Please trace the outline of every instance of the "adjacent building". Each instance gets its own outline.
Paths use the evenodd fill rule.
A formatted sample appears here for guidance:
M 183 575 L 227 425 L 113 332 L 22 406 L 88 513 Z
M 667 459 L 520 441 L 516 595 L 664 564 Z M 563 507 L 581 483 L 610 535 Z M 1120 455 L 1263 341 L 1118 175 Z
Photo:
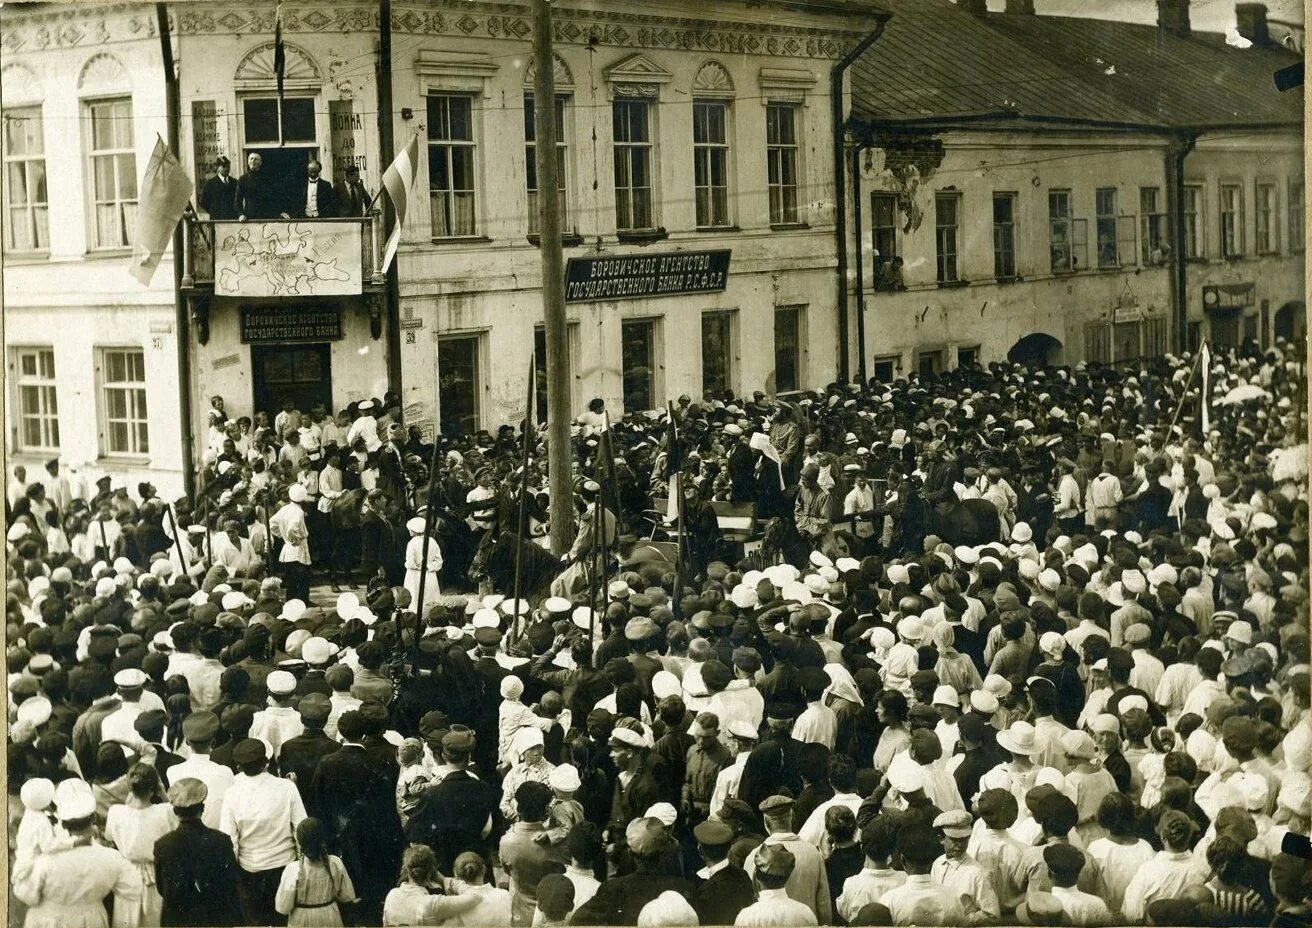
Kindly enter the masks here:
M 1120 362 L 1197 346 L 1204 337 L 1219 345 L 1305 336 L 1302 119 L 1303 91 L 1278 92 L 1272 74 L 1299 58 L 1270 39 L 1259 4 L 1241 4 L 1240 28 L 1253 38 L 1251 48 L 1233 47 L 1219 35 L 1191 32 L 1188 0 L 1160 0 L 1158 26 L 1034 15 L 1033 2 L 1008 0 L 1006 12 L 988 12 L 982 0 L 887 0 L 892 15 L 882 36 L 853 66 L 848 173 L 857 178 L 848 243 L 854 267 L 848 303 L 865 324 L 854 328 L 852 368 L 882 379 L 978 361 Z

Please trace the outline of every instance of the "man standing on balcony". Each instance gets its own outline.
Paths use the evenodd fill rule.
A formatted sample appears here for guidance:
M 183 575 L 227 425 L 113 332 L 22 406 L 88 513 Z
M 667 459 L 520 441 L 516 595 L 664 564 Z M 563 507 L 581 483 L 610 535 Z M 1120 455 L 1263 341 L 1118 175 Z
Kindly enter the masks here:
M 361 181 L 358 166 L 352 164 L 347 166 L 344 181 L 340 181 L 334 191 L 340 215 L 344 217 L 360 217 L 368 214 L 371 203 L 371 197 Z
M 213 220 L 233 220 L 238 217 L 237 204 L 238 181 L 230 175 L 230 161 L 226 156 L 220 155 L 216 162 L 217 175 L 204 182 L 200 198 L 200 207 Z
M 263 162 L 261 155 L 252 152 L 248 157 L 248 170 L 238 181 L 236 195 L 236 205 L 237 217 L 240 221 L 279 218 L 290 218 L 280 205 L 282 191 L 276 189 L 277 180 L 268 173 L 261 170 Z
M 307 178 L 302 194 L 294 205 L 296 218 L 332 218 L 338 215 L 335 193 L 331 185 L 321 177 L 322 165 L 318 160 L 310 160 L 307 165 Z

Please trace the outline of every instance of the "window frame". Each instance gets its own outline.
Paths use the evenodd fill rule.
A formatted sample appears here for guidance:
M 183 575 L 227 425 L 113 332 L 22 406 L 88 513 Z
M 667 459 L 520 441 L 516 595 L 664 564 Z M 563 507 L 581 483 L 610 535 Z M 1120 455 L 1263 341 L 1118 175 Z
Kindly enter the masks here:
M 706 341 L 708 321 L 723 322 L 727 325 L 727 338 L 723 389 L 736 393 L 740 365 L 738 312 L 736 308 L 702 310 L 700 316 L 701 380 L 703 396 L 708 390 L 716 389 L 707 383 L 707 368 Z
M 1054 275 L 1076 273 L 1089 268 L 1088 255 L 1087 220 L 1075 218 L 1073 212 L 1073 193 L 1071 188 L 1051 188 L 1048 192 L 1048 206 L 1050 269 Z M 1054 197 L 1064 198 L 1065 209 L 1054 214 Z M 1076 261 L 1077 252 L 1082 248 L 1083 266 Z M 1065 253 L 1065 262 L 1060 261 L 1058 255 Z
M 720 229 L 733 227 L 733 166 L 732 152 L 733 126 L 732 122 L 733 108 L 729 99 L 697 96 L 693 98 L 693 166 L 694 222 L 698 230 Z M 699 110 L 718 108 L 721 112 L 722 138 L 718 141 L 707 139 L 698 142 Z M 721 169 L 724 182 L 722 186 L 711 183 L 713 164 L 717 157 L 722 161 Z M 717 221 L 714 192 L 722 190 L 723 201 L 722 208 L 723 216 Z M 704 190 L 711 222 L 704 222 L 702 212 Z M 698 178 L 705 160 L 707 184 L 698 184 Z
M 95 112 L 101 107 L 127 104 L 127 116 L 109 115 L 108 119 L 125 119 L 130 135 L 134 124 L 134 102 L 131 93 L 117 93 L 101 96 L 84 98 L 81 102 L 84 134 L 86 189 L 89 194 L 84 202 L 89 214 L 87 228 L 90 252 L 120 252 L 132 249 L 131 234 L 135 223 L 140 194 L 136 163 L 135 137 L 130 136 L 126 147 L 97 148 L 95 133 Z M 107 158 L 113 161 L 114 198 L 101 201 L 97 187 L 97 160 Z M 99 210 L 103 206 L 113 206 L 117 222 L 121 224 L 118 243 L 106 244 L 102 243 Z M 129 173 L 136 193 L 131 197 L 121 197 L 120 158 L 131 158 L 131 169 Z M 123 208 L 129 205 L 133 208 L 129 216 Z
M 447 103 L 447 126 L 451 124 L 450 101 L 460 101 L 468 105 L 469 138 L 444 138 L 433 135 L 436 129 L 430 116 L 425 127 L 424 145 L 427 162 L 427 184 L 431 238 L 437 242 L 479 237 L 481 227 L 479 213 L 481 198 L 479 187 L 479 134 L 475 119 L 475 92 L 438 89 L 429 89 L 424 98 L 426 113 L 431 112 L 432 101 L 441 100 Z M 468 152 L 469 188 L 455 187 L 455 151 Z M 445 189 L 433 187 L 433 169 L 435 152 L 444 152 L 449 187 Z M 469 196 L 470 205 L 467 211 L 469 225 L 467 229 L 457 229 L 456 224 L 459 219 L 455 207 L 461 194 Z M 441 215 L 445 226 L 439 227 L 439 211 L 435 208 L 436 196 L 439 192 L 447 195 Z
M 1218 212 L 1221 256 L 1224 260 L 1245 257 L 1244 200 L 1244 184 L 1239 181 L 1221 181 L 1219 185 L 1219 203 Z M 1227 192 L 1234 192 L 1236 200 L 1234 212 L 1227 210 Z M 1227 216 L 1234 216 L 1230 230 L 1233 234 L 1234 244 L 1233 252 L 1227 234 Z
M 22 453 L 58 453 L 61 449 L 59 428 L 58 391 L 56 359 L 53 345 L 13 345 L 9 350 L 12 385 L 11 394 L 13 422 L 13 450 Z M 36 444 L 26 441 L 25 429 L 29 420 L 35 420 L 42 440 Z M 36 389 L 37 409 L 30 412 L 25 409 L 24 389 Z M 36 373 L 30 376 L 23 373 L 23 361 L 24 357 L 35 357 Z M 43 361 L 49 359 L 49 375 L 43 373 Z M 53 437 L 53 442 L 46 440 Z
M 3 112 L 4 127 L 0 137 L 0 143 L 3 147 L 3 201 L 5 206 L 4 223 L 4 245 L 6 252 L 27 255 L 48 253 L 50 248 L 49 233 L 49 177 L 46 166 L 43 105 L 39 102 L 26 105 L 16 105 Z M 37 125 L 35 137 L 39 150 L 14 153 L 9 143 L 9 122 L 29 119 L 34 112 Z M 25 202 L 16 205 L 13 187 L 10 181 L 12 167 L 18 168 L 23 174 Z M 20 247 L 14 240 L 15 215 L 19 215 L 32 243 L 32 247 Z M 39 162 L 40 168 L 40 183 L 34 183 L 32 170 Z M 33 197 L 32 190 L 42 188 L 44 199 L 39 200 Z M 44 212 L 44 231 L 37 216 Z M 44 244 L 41 240 L 44 233 Z
M 97 411 L 99 433 L 97 445 L 101 459 L 147 460 L 150 455 L 148 379 L 145 350 L 140 345 L 104 345 L 95 348 Z M 112 355 L 135 356 L 140 358 L 141 380 L 110 381 L 108 376 L 109 360 Z M 125 404 L 130 410 L 125 418 L 111 416 L 109 395 L 111 391 L 121 391 L 130 394 L 140 394 L 139 399 L 133 395 L 126 398 Z M 111 426 L 119 422 L 127 423 L 129 446 L 126 450 L 113 447 Z M 137 429 L 143 430 L 139 435 Z
M 1257 255 L 1276 255 L 1280 253 L 1279 197 L 1277 184 L 1274 179 L 1260 178 L 1255 181 L 1254 188 L 1255 234 L 1254 250 Z M 1264 210 L 1263 197 L 1264 191 L 1270 194 L 1269 208 Z
M 613 186 L 615 201 L 615 217 L 617 233 L 624 234 L 654 232 L 659 228 L 660 221 L 657 214 L 656 182 L 659 175 L 656 122 L 657 108 L 655 100 L 643 98 L 617 97 L 611 101 L 612 127 L 611 139 L 613 164 Z M 619 139 L 621 107 L 627 112 L 642 112 L 644 116 L 645 140 Z M 646 186 L 634 184 L 634 155 L 646 153 Z M 635 206 L 637 191 L 645 191 L 647 224 L 637 224 Z M 629 184 L 622 186 L 620 180 L 621 152 L 628 169 Z M 632 135 L 632 120 L 627 118 L 624 122 Z M 622 199 L 627 200 L 627 206 L 622 205 Z
M 994 277 L 998 280 L 1015 280 L 1018 276 L 1018 268 L 1016 250 L 1016 223 L 1019 201 L 1018 191 L 993 191 L 992 196 Z M 997 208 L 1000 201 L 1009 202 L 1010 218 L 1005 222 L 999 222 Z M 1005 249 L 999 238 L 1003 234 L 1010 239 Z M 1008 255 L 1010 259 L 1009 270 L 1002 258 Z
M 936 348 L 926 348 L 918 349 L 915 353 L 915 370 L 918 378 L 929 376 L 936 376 L 944 371 L 945 351 L 941 346 Z M 933 361 L 933 369 L 928 376 L 922 370 L 922 364 L 926 361 Z
M 774 359 L 774 381 L 775 393 L 789 393 L 805 389 L 808 358 L 806 319 L 808 304 L 790 304 L 776 305 L 773 310 L 772 323 L 772 344 Z M 781 314 L 792 313 L 796 356 L 794 364 L 796 374 L 795 381 L 791 386 L 780 385 L 778 375 L 780 354 L 779 337 L 779 321 Z
M 1290 177 L 1287 187 L 1288 238 L 1287 242 L 1289 253 L 1302 253 L 1305 249 L 1305 209 L 1305 180 L 1301 177 Z
M 1114 186 L 1095 188 L 1095 246 L 1097 257 L 1097 268 L 1102 269 L 1118 268 L 1122 265 L 1118 234 L 1118 211 L 1119 189 Z M 1109 225 L 1110 231 L 1111 260 L 1105 260 L 1104 250 L 1105 240 L 1104 235 Z M 1108 203 L 1103 199 L 1110 194 L 1110 211 L 1104 208 Z
M 960 271 L 961 245 L 961 232 L 963 196 L 961 191 L 949 190 L 935 191 L 935 240 L 936 280 L 938 284 L 953 284 L 963 282 Z M 949 225 L 943 222 L 943 203 L 952 203 L 952 221 Z M 952 251 L 947 250 L 945 246 L 945 236 L 950 229 Z
M 1156 249 L 1160 254 L 1163 243 L 1169 245 L 1164 234 L 1166 230 L 1165 213 L 1161 211 L 1161 186 L 1139 186 L 1140 218 L 1140 259 L 1143 267 L 1155 267 L 1165 263 L 1165 254 L 1160 262 L 1153 262 L 1152 252 Z
M 961 368 L 964 363 L 969 363 L 977 365 L 980 363 L 980 355 L 982 346 L 978 343 L 974 343 L 967 345 L 958 345 L 955 350 L 955 368 Z M 962 358 L 963 353 L 970 353 L 972 356 L 968 362 L 964 362 Z
M 897 380 L 902 371 L 902 354 L 897 354 L 875 356 L 872 360 L 870 371 L 871 377 L 881 383 L 886 383 L 890 384 Z M 889 365 L 890 377 L 886 380 L 879 376 L 879 368 L 884 365 Z
M 523 93 L 524 105 L 524 141 L 526 181 L 527 229 L 529 235 L 539 234 L 537 196 L 535 118 L 533 107 L 534 92 L 527 90 Z M 570 113 L 570 95 L 558 92 L 555 96 L 558 135 L 556 144 L 558 161 L 557 172 L 558 189 L 561 197 L 561 229 L 568 227 L 570 201 L 569 196 L 569 133 L 565 130 Z
M 1184 218 L 1182 231 L 1185 248 L 1184 260 L 1206 260 L 1208 254 L 1205 218 L 1205 183 L 1184 183 L 1181 194 Z
M 871 248 L 873 265 L 872 290 L 891 290 L 896 288 L 882 274 L 883 266 L 897 256 L 898 236 L 897 209 L 897 195 L 889 191 L 871 191 L 870 199 Z M 880 205 L 888 205 L 888 225 L 880 225 Z M 886 237 L 891 244 L 887 254 L 880 246 L 881 239 Z
M 629 409 L 624 391 L 625 368 L 624 359 L 624 329 L 632 325 L 649 325 L 650 335 L 650 351 L 648 362 L 650 399 L 655 405 L 647 408 L 658 408 L 663 391 L 663 317 L 659 316 L 644 315 L 621 319 L 620 370 L 622 415 L 646 410 Z
M 802 180 L 803 176 L 801 136 L 802 108 L 796 101 L 768 99 L 765 104 L 766 112 L 766 179 L 768 220 L 771 227 L 796 227 L 804 224 L 802 213 Z M 776 131 L 774 141 L 771 140 L 772 131 L 781 124 L 771 114 L 790 113 L 791 141 L 784 141 Z M 787 167 L 791 167 L 792 183 L 788 182 L 785 176 Z M 791 204 L 787 198 L 791 192 Z

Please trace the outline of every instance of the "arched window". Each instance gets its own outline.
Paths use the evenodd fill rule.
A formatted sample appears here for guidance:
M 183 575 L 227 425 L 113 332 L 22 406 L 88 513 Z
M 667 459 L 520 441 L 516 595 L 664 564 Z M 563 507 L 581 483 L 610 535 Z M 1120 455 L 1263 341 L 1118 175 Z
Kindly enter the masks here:
M 35 75 L 22 65 L 9 65 L 0 72 L 0 83 L 5 89 L 6 105 L 3 116 L 3 191 L 6 208 L 3 221 L 5 246 L 8 250 L 24 252 L 49 250 L 48 201 L 42 118 L 43 91 Z
M 699 69 L 692 83 L 693 109 L 694 183 L 696 225 L 700 228 L 732 226 L 730 189 L 732 165 L 731 124 L 734 84 L 727 70 L 718 61 L 708 61 Z
M 270 175 L 271 182 L 284 190 L 299 185 L 304 178 L 306 165 L 310 160 L 323 160 L 317 104 L 323 82 L 322 71 L 307 52 L 294 44 L 284 43 L 285 64 L 282 97 L 278 96 L 273 43 L 264 43 L 251 50 L 238 65 L 234 77 L 239 103 L 243 162 L 255 153 L 262 157 L 262 170 Z
M 136 220 L 138 194 L 133 104 L 129 76 L 121 63 L 112 55 L 101 53 L 91 56 L 79 75 L 78 92 L 83 101 L 84 143 L 89 161 L 87 187 L 91 194 L 90 244 L 93 249 L 113 249 L 129 247 Z

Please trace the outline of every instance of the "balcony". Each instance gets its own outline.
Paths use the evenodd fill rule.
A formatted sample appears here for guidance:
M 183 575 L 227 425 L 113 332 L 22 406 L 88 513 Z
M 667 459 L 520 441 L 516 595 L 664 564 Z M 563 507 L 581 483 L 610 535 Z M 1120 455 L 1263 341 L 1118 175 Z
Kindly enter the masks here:
M 375 293 L 383 289 L 386 279 L 381 269 L 382 245 L 382 217 L 375 212 L 369 216 L 327 219 L 271 219 L 240 221 L 217 221 L 190 215 L 184 217 L 183 290 L 220 297 L 245 298 L 292 298 L 310 296 L 343 296 Z

